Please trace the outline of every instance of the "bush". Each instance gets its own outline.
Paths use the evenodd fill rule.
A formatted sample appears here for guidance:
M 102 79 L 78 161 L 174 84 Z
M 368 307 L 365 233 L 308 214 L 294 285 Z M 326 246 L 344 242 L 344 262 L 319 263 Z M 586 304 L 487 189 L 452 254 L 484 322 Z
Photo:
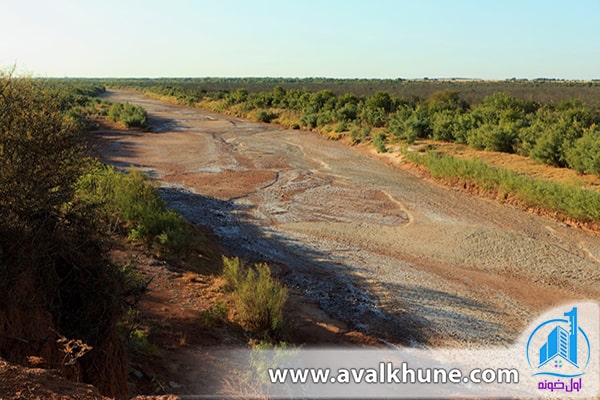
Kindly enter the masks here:
M 557 127 L 549 127 L 548 130 L 539 135 L 535 144 L 531 150 L 530 155 L 532 158 L 540 162 L 551 165 L 560 167 L 565 166 L 563 152 L 562 148 L 563 144 L 563 136 L 560 131 L 555 128 Z
M 67 115 L 61 97 L 29 79 L 5 78 L 0 75 L 0 222 L 6 227 L 11 226 L 17 229 L 39 229 L 42 224 L 48 226 L 59 223 L 64 213 L 64 205 L 72 199 L 75 184 L 85 165 L 83 147 L 79 133 L 80 124 L 75 120 L 75 115 Z
M 376 127 L 383 127 L 387 122 L 387 115 L 385 109 L 381 107 L 376 107 L 368 106 L 364 105 L 361 110 L 360 115 L 360 119 L 365 123 L 371 126 Z
M 128 128 L 135 127 L 143 128 L 147 126 L 147 112 L 141 107 L 129 104 L 129 103 L 124 104 L 120 103 L 112 103 L 108 110 L 107 117 L 110 121 L 121 123 L 123 125 Z
M 303 115 L 300 121 L 301 125 L 312 129 L 317 127 L 318 119 L 318 114 L 314 113 L 309 113 L 311 114 L 307 114 Z
M 142 240 L 157 245 L 172 249 L 183 249 L 191 244 L 192 237 L 189 233 L 184 219 L 175 212 L 166 208 L 166 204 L 159 196 L 157 190 L 150 184 L 148 176 L 134 169 L 126 173 L 122 173 L 109 166 L 98 165 L 94 171 L 86 174 L 80 179 L 78 194 L 81 199 L 90 203 L 103 210 L 104 217 L 108 221 L 108 225 L 113 225 L 118 221 L 123 220 L 128 231 L 128 235 L 131 240 Z
M 275 113 L 272 113 L 265 110 L 258 110 L 256 113 L 256 119 L 261 122 L 269 123 L 271 122 L 279 116 Z
M 337 123 L 335 127 L 335 132 L 340 133 L 345 131 L 348 129 L 348 125 L 345 121 L 341 121 Z
M 105 257 L 101 238 L 96 229 L 93 208 L 78 202 L 75 193 L 78 178 L 89 165 L 80 142 L 78 115 L 68 112 L 76 103 L 69 99 L 75 97 L 47 87 L 41 81 L 0 75 L 0 322 L 0 354 L 13 362 L 24 363 L 29 355 L 43 356 L 52 368 L 64 368 L 61 358 L 51 355 L 63 350 L 69 358 L 74 355 L 55 345 L 57 335 L 73 338 L 62 344 L 77 343 L 95 348 L 76 362 L 75 377 L 100 386 L 102 391 L 112 396 L 120 396 L 127 392 L 125 362 L 115 328 L 122 312 L 124 279 L 119 269 Z M 98 372 L 111 370 L 110 376 L 98 376 Z
M 444 110 L 434 114 L 432 120 L 432 129 L 433 139 L 438 140 L 451 142 L 454 141 L 460 128 L 458 121 L 458 114 L 450 110 Z
M 467 133 L 467 141 L 470 146 L 477 149 L 484 149 L 490 151 L 506 152 L 511 153 L 513 152 L 513 148 L 517 135 L 516 131 L 509 126 L 496 125 L 492 124 L 485 124 Z
M 386 143 L 387 137 L 385 133 L 386 132 L 378 132 L 373 138 L 373 143 L 377 150 L 377 152 L 383 153 L 387 152 Z
M 350 140 L 352 145 L 354 145 L 360 143 L 364 141 L 369 137 L 371 130 L 370 126 L 366 126 L 360 129 L 356 128 L 351 130 L 350 135 Z
M 576 141 L 573 147 L 569 148 L 566 152 L 566 160 L 570 167 L 581 173 L 591 173 L 600 176 L 600 128 L 595 125 L 585 132 L 583 136 Z
M 259 334 L 270 336 L 283 326 L 283 308 L 287 299 L 287 291 L 282 284 L 273 278 L 267 264 L 263 263 L 255 264 L 253 268 L 244 268 L 237 257 L 231 259 L 223 256 L 223 276 L 236 295 L 236 309 L 240 320 L 247 328 Z

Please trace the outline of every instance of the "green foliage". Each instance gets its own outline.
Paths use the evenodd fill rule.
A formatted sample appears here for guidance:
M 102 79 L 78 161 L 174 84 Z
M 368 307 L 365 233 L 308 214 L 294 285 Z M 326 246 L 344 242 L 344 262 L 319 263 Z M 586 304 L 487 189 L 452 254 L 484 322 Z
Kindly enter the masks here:
M 387 121 L 387 114 L 384 108 L 373 106 L 369 106 L 366 102 L 361 109 L 359 117 L 360 117 L 360 120 L 369 125 L 375 127 L 382 127 L 386 125 Z
M 395 113 L 391 115 L 389 122 L 389 132 L 395 137 L 404 140 L 410 144 L 414 143 L 418 135 L 417 130 L 413 129 L 410 124 L 409 121 L 413 114 L 412 108 L 405 107 L 401 107 Z
M 269 123 L 278 117 L 277 113 L 272 113 L 266 110 L 258 110 L 256 113 L 256 119 L 261 122 Z
M 371 131 L 371 127 L 370 126 L 366 126 L 359 129 L 360 128 L 355 128 L 350 131 L 350 140 L 352 145 L 354 145 L 365 141 L 369 136 Z
M 4 77 L 0 76 L 0 219 L 3 223 L 18 229 L 38 229 L 42 225 L 58 224 L 64 213 L 63 206 L 71 200 L 74 192 L 74 186 L 85 165 L 82 142 L 79 133 L 80 126 L 75 115 L 67 115 L 68 108 L 73 105 L 59 94 L 42 86 L 39 82 L 30 79 Z
M 246 327 L 256 333 L 269 336 L 278 331 L 284 325 L 283 308 L 287 299 L 287 291 L 280 282 L 274 279 L 267 264 L 261 263 L 256 264 L 251 268 L 244 268 L 237 257 L 232 259 L 223 256 L 223 275 L 236 295 L 236 308 L 239 318 Z
M 240 261 L 238 257 L 230 258 L 224 256 L 222 257 L 223 265 L 222 275 L 228 284 L 229 289 L 233 290 L 240 286 L 240 280 L 243 275 L 243 268 Z
M 492 167 L 477 159 L 465 160 L 434 152 L 428 152 L 423 155 L 408 153 L 407 157 L 420 164 L 425 165 L 434 177 L 458 182 L 473 183 L 487 190 L 514 194 L 521 203 L 529 207 L 539 207 L 557 211 L 568 217 L 574 218 L 584 221 L 600 221 L 600 193 L 592 190 L 583 189 L 572 185 L 531 178 L 508 169 Z
M 365 107 L 374 110 L 381 109 L 383 113 L 387 114 L 391 113 L 394 109 L 394 101 L 388 92 L 383 91 L 379 91 L 372 96 L 368 97 L 365 102 Z
M 494 124 L 490 124 L 486 123 L 472 130 L 467 133 L 467 141 L 470 146 L 477 149 L 484 149 L 490 151 L 495 151 L 512 153 L 514 143 L 517 137 L 517 133 L 509 126 Z
M 158 353 L 158 347 L 150 342 L 148 338 L 148 332 L 142 329 L 134 329 L 130 332 L 129 341 L 131 346 L 137 351 L 142 353 L 146 355 L 153 355 Z
M 228 305 L 221 301 L 217 301 L 210 309 L 202 313 L 202 318 L 205 325 L 212 326 L 223 323 L 223 322 L 227 321 L 229 312 Z
M 461 127 L 458 119 L 459 115 L 456 111 L 450 110 L 442 110 L 434 114 L 432 120 L 432 135 L 435 140 L 439 140 L 451 142 L 456 140 L 457 137 L 460 137 L 460 133 Z
M 130 170 L 126 173 L 122 173 L 109 166 L 97 166 L 93 171 L 86 174 L 80 179 L 78 192 L 79 198 L 103 210 L 109 226 L 123 219 L 128 232 L 129 238 L 135 241 L 144 241 L 171 249 L 182 249 L 191 245 L 191 238 L 184 220 L 174 211 L 167 209 L 164 201 L 160 198 L 156 189 L 150 184 L 149 179 L 146 175 L 134 169 Z
M 449 111 L 460 111 L 466 109 L 467 105 L 465 101 L 460 98 L 460 92 L 454 91 L 448 89 L 442 91 L 436 92 L 431 95 L 426 102 L 429 112 L 433 114 L 438 112 Z
M 341 121 L 337 123 L 335 127 L 335 132 L 340 133 L 348 130 L 348 123 L 345 121 Z
M 302 126 L 310 128 L 316 128 L 318 124 L 318 114 L 314 113 L 309 113 L 311 114 L 306 114 L 301 118 L 300 123 Z
M 555 166 L 564 166 L 562 146 L 563 144 L 563 136 L 561 131 L 555 127 L 549 127 L 549 129 L 538 137 L 529 155 L 534 159 L 543 163 Z
M 134 127 L 143 128 L 147 126 L 147 112 L 141 107 L 129 104 L 129 103 L 124 104 L 120 103 L 112 103 L 108 110 L 107 117 L 111 121 L 120 123 L 129 128 Z
M 106 259 L 95 221 L 95 209 L 77 200 L 75 193 L 79 176 L 90 166 L 80 141 L 81 114 L 71 110 L 86 104 L 85 96 L 86 90 L 79 91 L 75 85 L 56 86 L 53 82 L 0 75 L 0 314 L 3 318 L 0 328 L 0 336 L 15 335 L 37 338 L 47 334 L 49 339 L 57 334 L 84 342 L 95 349 L 77 362 L 84 376 L 94 375 L 93 368 L 104 368 L 106 343 L 118 346 L 114 334 L 123 309 L 123 293 L 126 282 L 119 268 Z M 41 346 L 16 341 L 1 340 L 0 353 L 10 360 L 23 363 L 22 354 L 40 355 Z M 115 363 L 125 362 L 117 355 L 110 356 Z M 42 347 L 51 350 L 52 340 Z M 12 331 L 16 327 L 23 330 L 19 332 Z
M 566 151 L 566 160 L 570 167 L 581 173 L 588 173 L 600 176 L 600 128 L 594 124 L 592 127 L 585 131 L 582 137 L 577 140 L 574 145 Z
M 387 137 L 385 133 L 386 132 L 377 132 L 373 138 L 373 143 L 378 152 L 383 153 L 387 152 L 386 141 L 387 143 Z

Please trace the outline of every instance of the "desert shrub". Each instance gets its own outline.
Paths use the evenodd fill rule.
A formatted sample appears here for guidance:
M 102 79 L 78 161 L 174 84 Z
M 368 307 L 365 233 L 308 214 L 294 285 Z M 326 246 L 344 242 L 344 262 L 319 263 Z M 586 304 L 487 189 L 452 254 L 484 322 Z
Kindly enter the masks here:
M 56 335 L 67 337 L 63 343 L 84 343 L 94 349 L 76 361 L 81 372 L 78 377 L 102 387 L 105 393 L 117 395 L 126 390 L 126 373 L 121 374 L 125 362 L 116 333 L 116 324 L 121 315 L 124 280 L 119 269 L 105 258 L 101 238 L 95 227 L 95 209 L 76 200 L 75 192 L 79 177 L 89 164 L 82 146 L 77 113 L 68 113 L 69 109 L 79 103 L 54 88 L 50 88 L 42 81 L 0 75 L 0 321 L 0 354 L 14 362 L 26 362 L 25 357 L 47 349 L 51 357 Z M 110 378 L 102 379 L 95 371 L 108 368 L 106 360 L 111 360 L 113 369 Z M 61 368 L 51 359 L 47 359 L 53 368 Z M 13 341 L 10 337 L 26 338 Z
M 383 132 L 379 132 L 374 135 L 373 140 L 373 144 L 377 150 L 377 152 L 383 153 L 387 152 L 386 141 L 387 143 L 387 135 Z
M 256 119 L 261 122 L 269 123 L 278 117 L 279 116 L 275 113 L 270 112 L 266 110 L 258 110 L 256 113 Z
M 366 126 L 359 129 L 360 128 L 355 128 L 350 131 L 350 140 L 352 145 L 354 145 L 362 142 L 366 140 L 369 136 L 371 131 L 371 127 L 370 126 Z
M 332 111 L 322 111 L 317 114 L 317 127 L 321 127 L 332 123 L 336 121 L 335 113 Z
M 357 103 L 353 102 L 346 102 L 337 112 L 338 120 L 345 122 L 350 122 L 356 120 L 358 114 L 358 110 Z
M 112 121 L 120 123 L 129 128 L 134 127 L 138 127 L 142 128 L 147 126 L 147 112 L 141 107 L 126 103 L 127 104 L 119 103 L 112 103 L 107 112 L 107 118 Z
M 302 116 L 300 121 L 301 125 L 310 128 L 316 128 L 318 123 L 318 114 L 316 113 L 308 113 L 310 114 L 305 114 Z
M 434 114 L 432 118 L 432 131 L 433 139 L 451 142 L 454 141 L 460 128 L 458 121 L 458 114 L 456 112 L 449 110 L 443 110 Z
M 207 310 L 202 313 L 202 319 L 204 324 L 209 326 L 213 326 L 227 321 L 229 312 L 228 305 L 221 301 L 217 301 L 211 308 Z
M 236 296 L 236 311 L 241 322 L 249 329 L 259 334 L 269 336 L 278 331 L 283 325 L 283 308 L 287 299 L 287 291 L 280 282 L 272 278 L 269 266 L 264 263 L 259 263 L 249 268 L 243 267 L 239 259 L 223 257 L 223 276 L 233 290 Z
M 600 176 L 600 128 L 594 124 L 590 129 L 586 130 L 583 136 L 575 141 L 574 145 L 566 151 L 566 161 L 570 167 L 581 173 L 588 173 Z
M 544 132 L 539 134 L 535 143 L 530 152 L 530 156 L 537 161 L 554 166 L 565 166 L 563 150 L 563 145 L 564 139 L 561 130 L 554 126 L 549 126 Z
M 160 197 L 157 190 L 150 182 L 148 177 L 137 170 L 132 169 L 125 173 L 120 172 L 109 166 L 97 165 L 93 171 L 83 175 L 79 182 L 78 194 L 81 199 L 90 203 L 103 210 L 103 215 L 110 225 L 123 221 L 131 240 L 139 240 L 172 249 L 181 249 L 189 245 L 194 236 L 189 234 L 185 220 L 174 211 L 167 209 L 165 203 Z
M 470 146 L 479 149 L 484 149 L 490 151 L 509 152 L 509 153 L 513 152 L 513 146 L 517 137 L 517 132 L 510 126 L 491 124 L 484 124 L 472 130 L 467 133 L 467 141 Z
M 409 144 L 413 143 L 417 139 L 418 132 L 410 127 L 408 121 L 411 117 L 413 113 L 412 109 L 408 107 L 402 107 L 390 116 L 388 127 L 388 130 L 394 137 L 405 140 Z
M 441 91 L 435 92 L 427 99 L 425 103 L 432 114 L 444 111 L 451 111 L 453 112 L 466 109 L 467 105 L 465 101 L 460 99 L 460 93 L 449 89 Z
M 348 126 L 347 122 L 343 121 L 341 121 L 337 123 L 335 127 L 335 132 L 340 133 L 345 131 L 348 130 Z
M 387 114 L 384 108 L 365 105 L 362 106 L 360 113 L 360 120 L 369 125 L 373 127 L 382 127 L 386 125 L 387 121 Z
M 243 268 L 240 261 L 238 257 L 230 258 L 224 256 L 222 257 L 223 265 L 222 275 L 227 282 L 229 289 L 234 290 L 239 286 L 240 282 L 243 272 Z

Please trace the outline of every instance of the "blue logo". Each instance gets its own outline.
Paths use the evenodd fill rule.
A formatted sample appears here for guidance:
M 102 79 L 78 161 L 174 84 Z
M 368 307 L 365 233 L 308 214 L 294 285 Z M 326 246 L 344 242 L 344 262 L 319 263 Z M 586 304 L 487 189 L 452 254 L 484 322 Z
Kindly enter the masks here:
M 534 370 L 533 376 L 549 376 L 561 378 L 574 378 L 583 376 L 590 359 L 590 342 L 585 332 L 579 325 L 577 311 L 577 307 L 573 307 L 570 311 L 564 313 L 564 318 L 547 320 L 536 327 L 528 338 L 526 349 L 528 365 Z

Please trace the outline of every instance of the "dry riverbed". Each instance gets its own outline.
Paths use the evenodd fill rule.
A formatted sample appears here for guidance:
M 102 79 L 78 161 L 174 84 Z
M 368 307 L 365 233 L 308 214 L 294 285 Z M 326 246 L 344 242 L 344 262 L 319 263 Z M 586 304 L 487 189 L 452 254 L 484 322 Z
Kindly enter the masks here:
M 324 311 L 358 329 L 393 344 L 423 346 L 509 344 L 540 311 L 569 299 L 600 299 L 600 236 L 427 181 L 409 168 L 393 167 L 366 151 L 324 139 L 316 133 L 279 128 L 151 99 L 132 91 L 109 90 L 104 98 L 141 105 L 149 112 L 151 132 L 99 131 L 100 153 L 104 160 L 119 166 L 132 165 L 142 168 L 162 183 L 161 195 L 190 221 L 210 227 L 224 244 L 248 260 L 267 261 L 276 266 L 282 280 L 319 304 Z

